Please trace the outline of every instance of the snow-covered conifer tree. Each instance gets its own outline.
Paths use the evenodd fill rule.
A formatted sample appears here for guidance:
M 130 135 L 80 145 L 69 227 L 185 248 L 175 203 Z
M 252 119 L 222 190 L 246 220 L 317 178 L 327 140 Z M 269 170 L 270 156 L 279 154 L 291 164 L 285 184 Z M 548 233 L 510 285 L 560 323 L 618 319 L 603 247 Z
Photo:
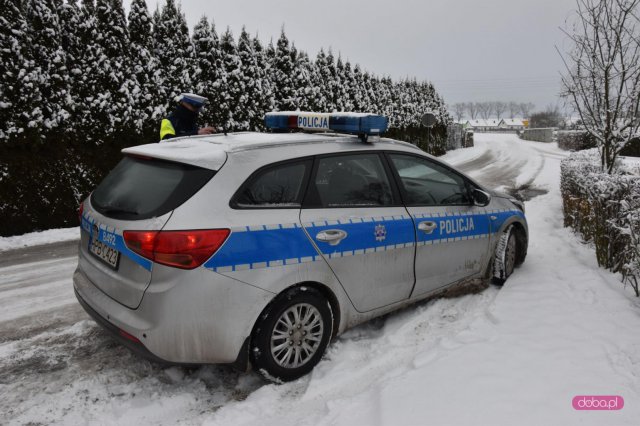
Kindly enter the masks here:
M 382 77 L 379 84 L 380 94 L 379 112 L 389 118 L 389 127 L 400 127 L 399 106 L 399 100 L 398 91 L 396 90 L 396 86 L 389 76 Z
M 61 46 L 65 52 L 67 75 L 69 82 L 69 94 L 65 100 L 66 108 L 70 115 L 64 128 L 65 134 L 70 138 L 77 139 L 79 129 L 81 109 L 85 106 L 79 104 L 75 96 L 77 93 L 76 89 L 82 78 L 82 70 L 80 66 L 86 47 L 82 42 L 80 29 L 82 24 L 82 12 L 75 1 L 67 1 L 66 3 L 58 2 L 58 12 L 61 28 Z
M 400 128 L 405 128 L 416 124 L 414 121 L 414 116 L 417 112 L 415 101 L 415 82 L 406 78 L 397 83 L 399 98 L 399 104 L 398 102 L 399 112 Z
M 359 94 L 360 89 L 357 84 L 350 62 L 347 60 L 344 64 L 343 72 L 341 78 L 345 99 L 343 103 L 345 111 L 355 111 L 355 101 Z
M 213 22 L 210 26 L 207 18 L 203 16 L 194 28 L 193 39 L 195 58 L 194 76 L 193 77 L 196 92 L 209 100 L 209 104 L 200 115 L 201 124 L 217 127 L 222 127 L 224 123 L 221 105 L 223 102 L 222 96 L 225 89 L 225 76 L 220 47 L 220 43 Z
M 9 142 L 18 143 L 33 141 L 37 136 L 43 120 L 42 111 L 40 105 L 42 101 L 39 83 L 40 77 L 35 65 L 29 37 L 29 28 L 22 9 L 22 3 L 11 0 L 0 0 L 0 48 L 0 144 Z
M 238 110 L 241 98 L 245 90 L 244 83 L 242 65 L 238 56 L 237 48 L 231 31 L 228 27 L 220 39 L 220 45 L 225 75 L 225 84 L 222 91 L 222 101 L 220 105 L 221 112 L 223 116 L 221 125 L 228 130 L 237 130 L 240 124 L 235 119 L 241 115 Z
M 288 39 L 286 36 L 283 28 L 281 32 L 281 36 L 278 40 L 275 55 L 273 71 L 273 80 L 275 83 L 275 98 L 276 108 L 281 111 L 286 110 L 296 110 L 294 85 L 292 75 L 294 67 L 291 55 L 291 51 Z
M 96 25 L 98 37 L 97 41 L 102 50 L 103 55 L 98 58 L 97 79 L 100 85 L 99 92 L 94 94 L 99 100 L 99 110 L 96 117 L 99 121 L 103 135 L 125 132 L 129 126 L 133 116 L 132 111 L 131 92 L 135 86 L 135 81 L 132 77 L 131 63 L 129 53 L 130 46 L 129 35 L 121 0 L 96 0 Z
M 336 69 L 336 84 L 333 85 L 334 98 L 336 101 L 336 107 L 338 111 L 349 111 L 350 101 L 348 95 L 347 89 L 348 79 L 345 72 L 344 64 L 341 58 L 341 55 L 339 54 L 336 64 L 335 71 Z
M 320 50 L 315 59 L 312 77 L 313 86 L 317 91 L 317 95 L 315 101 L 316 108 L 320 111 L 332 111 L 335 109 L 331 104 L 332 95 L 330 86 L 327 79 L 329 78 L 331 74 L 328 68 L 327 56 L 322 48 Z
M 40 106 L 43 120 L 38 123 L 29 123 L 39 127 L 39 134 L 43 140 L 63 126 L 69 115 L 66 102 L 70 87 L 69 74 L 66 65 L 66 54 L 62 47 L 61 29 L 57 11 L 57 6 L 55 0 L 27 0 L 25 12 L 29 28 L 29 38 L 31 43 L 32 55 L 36 67 L 40 75 L 37 83 L 38 89 L 42 96 Z
M 317 104 L 317 100 L 319 93 L 319 88 L 314 85 L 314 64 L 311 62 L 307 53 L 303 51 L 297 52 L 297 57 L 294 69 L 295 70 L 294 79 L 295 94 L 297 107 L 301 110 L 319 110 Z
M 261 86 L 261 71 L 258 66 L 256 54 L 253 47 L 253 41 L 243 26 L 238 42 L 238 55 L 242 68 L 242 75 L 244 90 L 237 109 L 236 120 L 240 129 L 245 130 L 255 129 L 261 120 L 264 112 L 259 110 L 260 106 Z
M 359 64 L 356 64 L 353 71 L 354 81 L 354 85 L 356 89 L 354 94 L 353 101 L 354 110 L 361 112 L 368 112 L 372 110 L 371 106 L 370 93 L 369 94 L 370 88 L 367 83 L 368 83 L 365 79 L 365 74 L 361 70 Z
M 264 128 L 264 114 L 275 109 L 274 102 L 273 83 L 271 80 L 271 64 L 267 57 L 267 53 L 257 35 L 253 39 L 253 50 L 256 60 L 257 72 L 258 70 L 257 88 L 260 94 L 256 100 L 256 110 L 260 112 L 261 116 L 255 117 L 252 125 L 252 129 L 260 129 Z
M 365 71 L 365 79 L 369 92 L 369 98 L 371 102 L 370 106 L 370 110 L 379 113 L 382 109 L 381 104 L 384 98 L 384 95 L 380 79 L 377 75 L 371 74 Z
M 73 77 L 73 84 L 70 89 L 72 99 L 74 106 L 72 113 L 73 125 L 77 134 L 80 134 L 85 142 L 94 143 L 102 138 L 104 131 L 102 127 L 108 120 L 104 117 L 106 104 L 103 85 L 101 79 L 100 59 L 106 56 L 99 40 L 100 36 L 97 26 L 96 10 L 94 0 L 83 0 L 80 10 L 80 17 L 76 33 L 81 48 L 78 53 L 78 57 L 74 66 L 71 70 Z
M 133 0 L 128 17 L 128 26 L 130 41 L 130 53 L 131 63 L 130 67 L 135 84 L 131 89 L 132 123 L 137 131 L 150 138 L 158 127 L 158 122 L 165 113 L 163 106 L 166 96 L 163 92 L 159 79 L 159 64 L 153 53 L 152 21 L 145 0 Z
M 330 112 L 339 111 L 339 98 L 341 94 L 341 89 L 334 56 L 331 49 L 329 49 L 326 58 L 326 63 L 323 74 L 323 78 L 327 87 L 328 96 L 327 101 L 327 106 Z
M 154 53 L 159 62 L 161 71 L 161 84 L 168 98 L 163 101 L 171 103 L 174 97 L 183 92 L 191 92 L 193 88 L 190 75 L 192 71 L 193 61 L 193 49 L 185 17 L 180 8 L 176 6 L 175 0 L 167 0 L 160 12 L 155 12 L 153 21 Z

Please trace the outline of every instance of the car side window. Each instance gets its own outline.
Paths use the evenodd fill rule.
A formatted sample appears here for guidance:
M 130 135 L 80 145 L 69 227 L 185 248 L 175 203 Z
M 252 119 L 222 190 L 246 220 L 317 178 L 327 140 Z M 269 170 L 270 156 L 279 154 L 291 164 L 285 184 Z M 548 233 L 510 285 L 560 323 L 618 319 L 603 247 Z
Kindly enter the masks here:
M 374 153 L 367 154 L 353 154 L 319 158 L 315 177 L 312 181 L 309 190 L 309 195 L 304 204 L 309 207 L 359 207 L 388 206 L 394 204 L 394 199 L 388 176 L 380 156 Z
M 400 178 L 405 194 L 405 204 L 412 206 L 430 206 L 471 204 L 471 200 L 463 177 L 438 164 L 416 156 L 397 154 L 390 154 L 389 156 Z
M 305 161 L 284 163 L 265 168 L 252 175 L 235 196 L 232 205 L 242 208 L 300 208 L 304 192 L 305 177 L 310 170 L 312 163 L 310 159 Z

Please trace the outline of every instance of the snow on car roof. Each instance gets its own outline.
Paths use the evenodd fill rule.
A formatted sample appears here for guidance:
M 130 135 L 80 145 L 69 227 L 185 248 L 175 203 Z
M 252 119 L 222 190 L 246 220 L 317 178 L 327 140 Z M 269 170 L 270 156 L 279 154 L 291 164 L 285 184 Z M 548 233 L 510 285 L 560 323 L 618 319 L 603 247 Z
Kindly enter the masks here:
M 224 135 L 214 135 L 203 138 L 208 142 L 224 146 L 227 152 L 248 149 L 260 146 L 274 146 L 286 144 L 312 142 L 321 142 L 329 140 L 336 140 L 336 137 L 352 139 L 354 137 L 342 135 L 335 135 L 327 133 L 271 133 L 249 132 L 244 132 L 240 133 L 235 133 Z
M 189 138 L 167 142 L 163 142 L 136 146 L 123 149 L 122 153 L 130 155 L 135 155 L 185 163 L 214 170 L 218 170 L 223 165 L 226 160 L 227 156 L 225 151 L 214 145 L 205 143 L 200 138 Z
M 150 157 L 189 164 L 214 170 L 218 170 L 226 160 L 228 152 L 232 152 L 265 147 L 274 147 L 302 143 L 348 141 L 358 141 L 355 136 L 320 133 L 313 134 L 305 133 L 274 133 L 243 132 L 235 133 L 195 136 L 171 139 L 157 143 L 136 146 L 123 149 L 124 154 Z

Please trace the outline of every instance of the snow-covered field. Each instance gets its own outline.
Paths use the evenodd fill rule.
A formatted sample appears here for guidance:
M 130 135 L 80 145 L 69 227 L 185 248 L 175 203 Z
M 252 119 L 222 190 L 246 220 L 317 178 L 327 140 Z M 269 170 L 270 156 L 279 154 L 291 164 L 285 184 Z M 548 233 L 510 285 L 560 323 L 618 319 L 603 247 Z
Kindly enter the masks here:
M 240 374 L 227 367 L 162 368 L 140 359 L 116 344 L 86 316 L 73 297 L 70 277 L 76 262 L 73 257 L 0 266 L 0 424 L 141 424 L 300 425 L 330 424 L 359 425 L 382 424 L 485 425 L 637 425 L 640 412 L 640 301 L 623 288 L 616 276 L 598 268 L 592 250 L 563 227 L 559 190 L 559 164 L 565 153 L 552 144 L 524 142 L 512 135 L 476 134 L 476 147 L 449 153 L 444 159 L 490 186 L 511 190 L 527 187 L 536 196 L 526 203 L 531 236 L 528 258 L 501 290 L 492 286 L 479 293 L 424 303 L 348 331 L 331 345 L 325 358 L 309 376 L 285 385 L 265 385 L 254 373 Z M 575 395 L 622 395 L 626 405 L 619 411 L 575 411 L 570 403 Z

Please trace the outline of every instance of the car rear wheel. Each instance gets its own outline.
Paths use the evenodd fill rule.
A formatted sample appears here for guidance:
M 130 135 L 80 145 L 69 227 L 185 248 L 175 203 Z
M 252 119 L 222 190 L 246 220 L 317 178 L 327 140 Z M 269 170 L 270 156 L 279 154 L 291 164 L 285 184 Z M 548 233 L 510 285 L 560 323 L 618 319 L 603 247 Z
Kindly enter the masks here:
M 509 227 L 501 236 L 496 248 L 494 264 L 493 276 L 492 283 L 502 286 L 513 272 L 515 268 L 517 256 L 517 243 L 516 234 L 513 227 Z
M 252 335 L 251 358 L 254 368 L 258 371 L 268 380 L 278 382 L 284 382 L 294 380 L 310 372 L 320 360 L 330 340 L 333 328 L 333 317 L 329 303 L 319 292 L 314 289 L 306 287 L 299 287 L 286 292 L 275 300 L 261 316 Z

